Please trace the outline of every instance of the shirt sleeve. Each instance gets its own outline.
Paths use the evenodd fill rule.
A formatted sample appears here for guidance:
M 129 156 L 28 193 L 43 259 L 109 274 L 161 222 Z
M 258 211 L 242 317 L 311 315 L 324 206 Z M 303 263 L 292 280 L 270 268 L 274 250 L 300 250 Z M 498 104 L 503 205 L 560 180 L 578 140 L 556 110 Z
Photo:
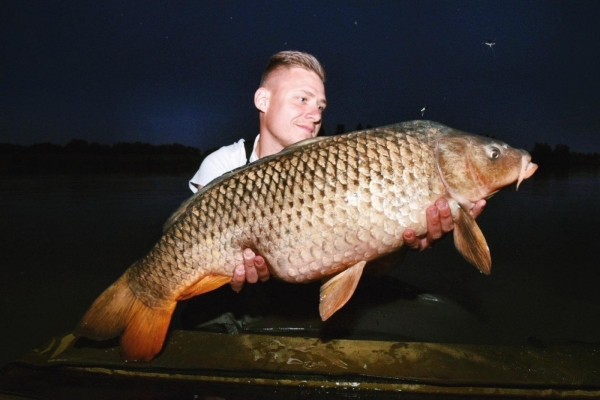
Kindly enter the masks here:
M 198 192 L 197 185 L 205 186 L 213 180 L 221 175 L 246 164 L 246 160 L 244 144 L 244 140 L 243 139 L 231 145 L 223 147 L 207 156 L 201 164 L 199 169 L 189 182 L 190 189 L 195 193 Z

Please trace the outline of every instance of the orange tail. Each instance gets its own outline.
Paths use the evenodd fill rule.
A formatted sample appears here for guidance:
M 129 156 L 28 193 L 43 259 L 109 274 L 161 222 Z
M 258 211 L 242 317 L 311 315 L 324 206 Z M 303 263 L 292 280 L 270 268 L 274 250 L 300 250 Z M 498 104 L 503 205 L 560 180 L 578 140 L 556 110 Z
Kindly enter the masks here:
M 113 284 L 101 294 L 86 313 L 74 331 L 74 336 L 81 336 L 96 340 L 106 340 L 121 335 L 121 355 L 127 361 L 149 361 L 162 349 L 171 317 L 177 302 L 173 301 L 171 306 L 166 309 L 154 309 L 147 306 L 136 297 L 129 287 L 126 275 L 123 275 Z

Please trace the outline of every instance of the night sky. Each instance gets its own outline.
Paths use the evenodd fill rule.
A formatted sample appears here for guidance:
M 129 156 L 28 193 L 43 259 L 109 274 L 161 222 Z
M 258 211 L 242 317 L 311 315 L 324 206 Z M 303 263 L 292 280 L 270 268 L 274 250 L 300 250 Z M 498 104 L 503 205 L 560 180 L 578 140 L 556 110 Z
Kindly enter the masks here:
M 231 143 L 241 137 L 251 138 L 258 132 L 258 114 L 253 104 L 253 95 L 269 56 L 281 50 L 300 50 L 315 54 L 328 73 L 326 88 L 328 107 L 324 115 L 325 134 L 332 134 L 340 123 L 350 132 L 359 124 L 377 126 L 421 118 L 421 107 L 429 106 L 425 118 L 474 133 L 493 135 L 515 146 L 531 149 L 535 142 L 564 143 L 576 151 L 600 153 L 600 1 L 304 1 L 272 2 L 250 1 L 8 1 L 0 5 L 0 141 L 25 145 L 44 142 L 63 144 L 74 138 L 106 144 L 138 141 L 159 144 L 176 142 L 205 149 Z M 493 48 L 484 42 L 494 40 Z

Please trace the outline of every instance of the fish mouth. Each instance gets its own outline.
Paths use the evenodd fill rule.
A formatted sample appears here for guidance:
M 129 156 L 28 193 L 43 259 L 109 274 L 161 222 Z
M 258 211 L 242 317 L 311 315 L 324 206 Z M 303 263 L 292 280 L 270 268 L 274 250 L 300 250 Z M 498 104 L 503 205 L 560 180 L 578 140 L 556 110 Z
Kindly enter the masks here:
M 524 179 L 527 179 L 532 176 L 537 169 L 538 165 L 531 162 L 531 157 L 528 152 L 523 151 L 523 155 L 521 161 L 521 170 L 517 182 L 516 189 L 518 190 L 519 186 Z

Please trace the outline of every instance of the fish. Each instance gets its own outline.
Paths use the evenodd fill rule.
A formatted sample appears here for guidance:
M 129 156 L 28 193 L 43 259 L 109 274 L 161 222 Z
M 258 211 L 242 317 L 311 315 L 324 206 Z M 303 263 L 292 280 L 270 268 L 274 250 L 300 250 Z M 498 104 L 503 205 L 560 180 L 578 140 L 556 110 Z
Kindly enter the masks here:
M 453 233 L 455 246 L 465 259 L 487 275 L 491 270 L 491 254 L 482 232 L 469 212 L 478 200 L 488 198 L 501 189 L 516 182 L 517 187 L 538 169 L 526 151 L 513 148 L 498 140 L 463 132 L 432 121 L 416 120 L 334 136 L 308 139 L 217 178 L 183 203 L 166 222 L 163 235 L 149 252 L 125 271 L 123 275 L 96 299 L 74 330 L 74 336 L 105 341 L 120 336 L 120 355 L 127 361 L 150 361 L 162 350 L 170 321 L 177 302 L 211 291 L 231 281 L 235 267 L 243 262 L 243 250 L 248 247 L 265 259 L 271 276 L 294 284 L 321 280 L 319 314 L 324 321 L 343 306 L 353 294 L 367 262 L 403 248 L 403 231 L 410 228 L 418 235 L 427 234 L 426 208 L 442 197 L 447 199 L 455 226 Z

